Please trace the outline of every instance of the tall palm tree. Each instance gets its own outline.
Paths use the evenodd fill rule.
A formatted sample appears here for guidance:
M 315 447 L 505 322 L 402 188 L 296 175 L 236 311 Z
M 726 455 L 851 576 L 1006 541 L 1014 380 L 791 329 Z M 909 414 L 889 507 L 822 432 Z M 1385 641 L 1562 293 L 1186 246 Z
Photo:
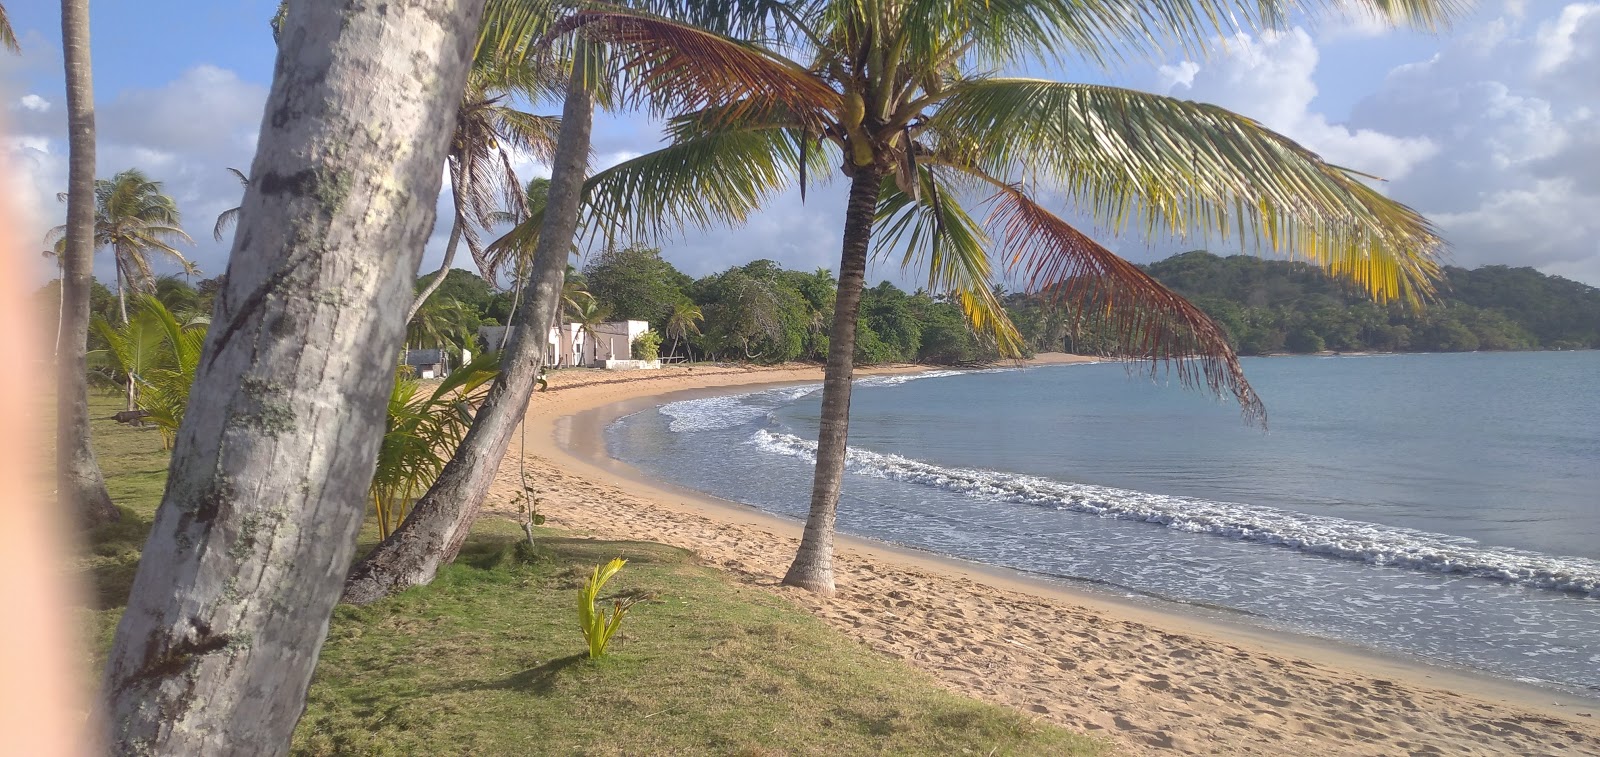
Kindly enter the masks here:
M 552 154 L 560 118 L 530 114 L 514 108 L 509 101 L 514 96 L 538 99 L 559 91 L 560 81 L 554 77 L 555 68 L 535 59 L 507 57 L 490 48 L 484 48 L 474 64 L 458 111 L 447 167 L 452 196 L 452 225 L 440 269 L 412 302 L 411 317 L 443 282 L 464 239 L 482 275 L 493 283 L 495 271 L 480 242 L 479 230 L 490 228 L 510 214 L 516 222 L 528 216 L 527 196 L 512 167 L 512 150 L 520 150 L 547 162 Z
M 677 346 L 680 340 L 687 341 L 690 336 L 697 336 L 701 333 L 699 325 L 704 319 L 701 308 L 693 303 L 686 300 L 676 303 L 666 319 L 663 327 L 665 333 L 672 342 L 672 354 L 677 354 Z
M 195 275 L 200 270 L 172 245 L 193 240 L 180 228 L 181 216 L 173 199 L 164 193 L 161 182 L 151 180 L 139 169 L 127 169 L 110 179 L 95 181 L 94 244 L 96 248 L 110 247 L 115 259 L 120 317 L 124 324 L 128 323 L 127 291 L 153 293 L 156 280 L 149 255 L 152 251 L 167 256 L 180 264 L 186 274 Z M 52 236 L 65 235 L 68 226 L 63 225 L 51 230 Z
M 1121 88 L 999 76 L 996 68 L 1031 61 L 1113 62 L 1172 43 L 1196 53 L 1218 33 L 1283 26 L 1291 13 L 1319 11 L 1326 5 L 1292 0 L 821 0 L 734 0 L 718 4 L 722 24 L 700 29 L 637 12 L 591 6 L 565 23 L 630 50 L 629 67 L 653 89 L 699 107 L 670 121 L 673 144 L 595 178 L 590 205 L 595 215 L 631 218 L 640 231 L 739 219 L 756 203 L 798 179 L 803 197 L 808 175 L 836 164 L 850 184 L 810 511 L 802 543 L 785 583 L 831 594 L 833 526 L 844 468 L 856 327 L 866 263 L 879 228 L 878 249 L 926 272 L 928 290 L 954 293 L 974 323 L 1012 350 L 1017 336 L 990 288 L 991 259 L 1062 301 L 1101 313 L 1125 351 L 1176 371 L 1182 382 L 1234 396 L 1250 419 L 1264 414 L 1220 328 L 1195 307 L 1035 201 L 1031 188 L 1048 186 L 1110 232 L 1240 234 L 1247 249 L 1308 259 L 1359 283 L 1376 298 L 1418 299 L 1430 291 L 1441 241 L 1424 218 L 1370 188 L 1360 173 L 1327 164 L 1305 147 L 1222 108 Z M 1440 22 L 1457 3 L 1446 0 L 1356 0 L 1383 18 L 1426 26 Z M 661 1 L 650 6 L 675 16 L 700 3 Z M 723 30 L 774 42 L 766 47 L 734 40 Z M 974 200 L 989 209 L 981 223 L 963 208 Z M 729 82 L 739 82 L 759 93 L 737 99 Z
M 221 242 L 227 231 L 237 224 L 241 207 L 237 206 L 226 210 L 219 214 L 214 225 L 213 234 L 215 240 Z M 229 167 L 225 169 L 233 174 L 242 187 L 248 189 L 250 182 L 249 177 L 237 168 Z
M 0 4 L 0 46 L 14 53 L 20 53 L 20 47 L 4 6 Z
M 87 0 L 63 0 L 61 7 L 63 48 L 69 140 L 69 169 L 66 224 L 58 251 L 62 274 L 61 323 L 57 347 L 57 443 L 58 497 L 76 510 L 81 522 L 91 527 L 121 518 L 110 497 L 91 444 L 87 394 L 87 359 L 95 241 L 95 124 Z

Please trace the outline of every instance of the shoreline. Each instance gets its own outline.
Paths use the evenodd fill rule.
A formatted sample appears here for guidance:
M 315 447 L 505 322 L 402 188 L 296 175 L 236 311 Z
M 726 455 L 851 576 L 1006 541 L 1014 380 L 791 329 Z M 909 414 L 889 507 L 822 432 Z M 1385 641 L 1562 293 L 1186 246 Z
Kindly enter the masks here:
M 1180 603 L 1122 597 L 1042 576 L 842 534 L 837 543 L 838 596 L 828 600 L 776 585 L 801 530 L 801 523 L 651 478 L 606 454 L 602 431 L 615 419 L 669 401 L 820 381 L 820 367 L 674 369 L 672 374 L 598 381 L 552 374 L 551 392 L 536 394 L 525 424 L 530 480 L 543 481 L 540 508 L 553 525 L 603 536 L 656 540 L 695 550 L 734 579 L 784 595 L 860 641 L 921 668 L 953 690 L 1014 706 L 1078 730 L 1108 736 L 1132 753 L 1210 753 L 1275 754 L 1292 748 L 1338 746 L 1347 753 L 1385 754 L 1433 745 L 1454 753 L 1559 754 L 1568 749 L 1600 749 L 1600 701 L 1485 674 L 1258 626 Z M 509 455 L 490 507 L 506 504 L 518 473 L 515 454 Z M 924 372 L 927 365 L 858 370 L 858 376 Z M 1051 355 L 1030 365 L 1098 362 L 1093 358 Z M 1019 617 L 1056 616 L 1053 623 L 1018 624 Z

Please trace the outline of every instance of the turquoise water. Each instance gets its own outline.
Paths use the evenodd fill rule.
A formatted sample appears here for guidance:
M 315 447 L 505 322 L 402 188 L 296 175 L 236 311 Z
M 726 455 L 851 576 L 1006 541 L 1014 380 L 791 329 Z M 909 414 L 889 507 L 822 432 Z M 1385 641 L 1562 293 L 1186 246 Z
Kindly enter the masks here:
M 1600 352 L 1262 358 L 1245 362 L 1247 373 L 1267 404 L 1271 431 L 1244 426 L 1236 409 L 1107 364 L 862 379 L 853 397 L 850 465 L 840 509 L 841 530 L 936 552 L 1097 585 L 1121 593 L 1205 605 L 1252 622 L 1600 695 Z M 820 396 L 815 387 L 788 388 L 677 402 L 621 419 L 606 432 L 611 453 L 652 475 L 796 518 L 805 513 Z

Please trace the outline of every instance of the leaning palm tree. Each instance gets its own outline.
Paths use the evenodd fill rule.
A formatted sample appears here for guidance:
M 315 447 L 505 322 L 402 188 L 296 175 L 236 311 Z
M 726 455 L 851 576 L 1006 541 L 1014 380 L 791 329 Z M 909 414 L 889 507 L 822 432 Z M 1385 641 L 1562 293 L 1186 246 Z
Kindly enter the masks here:
M 701 333 L 699 324 L 705 320 L 701 308 L 693 303 L 686 300 L 676 303 L 666 319 L 664 325 L 664 332 L 672 342 L 671 354 L 676 354 L 679 341 L 684 341 L 686 345 L 690 336 L 697 336 Z
M 237 206 L 226 210 L 219 214 L 214 225 L 213 234 L 215 240 L 221 242 L 227 232 L 237 224 L 241 207 Z M 229 167 L 225 169 L 233 174 L 242 187 L 248 189 L 251 180 L 243 172 L 235 168 Z
M 149 255 L 153 252 L 167 256 L 179 264 L 187 275 L 199 274 L 199 269 L 173 246 L 177 242 L 193 242 L 180 226 L 181 216 L 173 199 L 164 193 L 161 182 L 151 180 L 138 169 L 128 169 L 107 180 L 95 181 L 95 206 L 94 247 L 111 249 L 115 259 L 119 308 L 122 323 L 128 323 L 127 295 L 129 290 L 147 293 L 154 291 L 156 279 Z M 65 235 L 67 226 L 52 228 L 50 242 Z
M 20 47 L 4 6 L 0 4 L 0 46 L 14 53 L 20 53 Z
M 1251 419 L 1264 414 L 1221 330 L 1204 313 L 1036 201 L 1035 186 L 1057 191 L 1080 213 L 1111 233 L 1234 235 L 1247 249 L 1310 260 L 1360 284 L 1375 298 L 1416 300 L 1430 292 L 1441 242 L 1425 218 L 1373 190 L 1364 174 L 1328 164 L 1305 147 L 1222 108 L 1122 88 L 1000 76 L 996 68 L 1035 61 L 1113 62 L 1173 43 L 1196 53 L 1216 34 L 1283 26 L 1291 13 L 1316 12 L 1329 4 L 1276 0 L 1240 3 L 1223 0 L 734 0 L 718 4 L 721 15 L 762 29 L 743 36 L 774 41 L 766 47 L 633 11 L 593 7 L 577 11 L 566 25 L 626 48 L 644 86 L 700 106 L 669 121 L 673 144 L 594 178 L 589 204 L 595 216 L 632 219 L 640 233 L 658 233 L 676 226 L 739 221 L 753 206 L 798 179 L 803 198 L 808 176 L 835 164 L 850 184 L 810 511 L 801 546 L 784 582 L 831 594 L 833 527 L 844 467 L 857 318 L 866 265 L 872 247 L 926 273 L 928 290 L 954 294 L 975 325 L 1012 350 L 1016 335 L 991 289 L 992 261 L 1055 298 L 1096 314 L 1128 354 L 1175 371 L 1182 383 L 1233 396 Z M 1426 26 L 1440 22 L 1456 3 L 1446 0 L 1355 0 L 1384 18 Z M 650 6 L 674 16 L 700 4 L 662 0 Z M 729 98 L 732 81 L 763 87 L 758 96 Z M 966 211 L 974 201 L 988 210 L 982 222 Z

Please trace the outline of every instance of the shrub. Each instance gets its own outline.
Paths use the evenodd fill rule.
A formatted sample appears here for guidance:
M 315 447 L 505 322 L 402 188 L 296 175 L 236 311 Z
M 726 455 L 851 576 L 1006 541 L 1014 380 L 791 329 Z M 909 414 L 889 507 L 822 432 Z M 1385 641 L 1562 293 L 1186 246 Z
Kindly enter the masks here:
M 631 346 L 632 358 L 636 360 L 652 361 L 659 359 L 659 350 L 662 340 L 660 334 L 652 330 L 647 330 L 634 339 Z

